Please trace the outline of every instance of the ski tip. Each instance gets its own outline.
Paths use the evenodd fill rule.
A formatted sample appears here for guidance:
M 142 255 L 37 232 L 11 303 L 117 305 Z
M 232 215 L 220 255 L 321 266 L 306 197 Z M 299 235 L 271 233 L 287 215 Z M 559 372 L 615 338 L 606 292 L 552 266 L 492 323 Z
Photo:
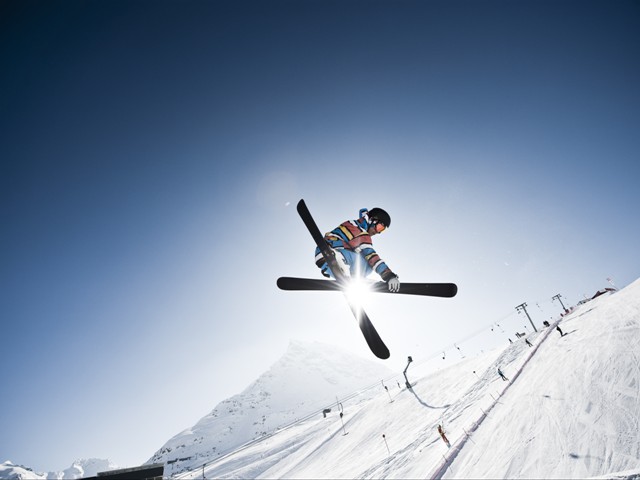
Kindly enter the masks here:
M 451 297 L 455 297 L 456 296 L 458 292 L 458 287 L 456 283 L 452 284 L 451 295 Z
M 390 358 L 390 353 L 388 349 L 384 350 L 386 351 L 378 352 L 374 352 L 375 355 L 379 358 L 385 360 L 389 358 Z

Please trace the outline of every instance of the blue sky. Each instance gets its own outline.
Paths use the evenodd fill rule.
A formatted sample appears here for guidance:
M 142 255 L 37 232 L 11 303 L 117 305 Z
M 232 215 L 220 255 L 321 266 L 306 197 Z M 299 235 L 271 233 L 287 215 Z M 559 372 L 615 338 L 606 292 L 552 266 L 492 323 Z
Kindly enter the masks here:
M 277 291 L 277 276 L 317 276 L 311 240 L 295 212 L 295 202 L 304 197 L 322 230 L 328 230 L 365 207 L 381 206 L 390 212 L 394 225 L 374 243 L 401 281 L 456 281 L 461 293 L 453 300 L 374 297 L 366 307 L 393 354 L 388 365 L 402 369 L 407 355 L 429 356 L 500 320 L 523 324 L 513 307 L 527 301 L 537 323 L 559 312 L 549 298 L 560 292 L 571 304 L 607 285 L 608 276 L 621 287 L 639 277 L 638 237 L 640 122 L 640 7 L 637 2 L 357 2 L 35 2 L 4 2 L 0 19 L 0 213 L 2 217 L 0 295 L 3 342 L 0 456 L 41 470 L 66 468 L 76 457 L 107 457 L 124 467 L 145 462 L 168 438 L 208 413 L 221 400 L 240 391 L 282 354 L 291 338 L 335 343 L 365 356 L 370 356 L 343 300 L 336 296 Z

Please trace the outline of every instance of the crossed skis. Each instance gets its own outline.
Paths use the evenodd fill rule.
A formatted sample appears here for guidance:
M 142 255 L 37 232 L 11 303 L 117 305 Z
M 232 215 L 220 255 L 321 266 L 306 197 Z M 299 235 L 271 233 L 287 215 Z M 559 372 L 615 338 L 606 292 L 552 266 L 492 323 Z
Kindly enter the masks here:
M 338 265 L 333 252 L 328 245 L 316 224 L 304 201 L 300 200 L 297 205 L 297 210 L 332 272 L 333 272 L 337 280 L 312 279 L 289 277 L 280 277 L 277 281 L 278 287 L 283 290 L 310 291 L 339 291 L 344 293 L 350 278 L 345 276 Z M 380 337 L 365 311 L 359 306 L 355 305 L 345 296 L 354 316 L 357 320 L 367 343 L 374 354 L 381 359 L 389 358 L 390 352 Z M 457 292 L 457 286 L 453 283 L 401 283 L 399 294 L 420 295 L 450 298 L 455 296 Z M 369 288 L 372 292 L 389 293 L 387 284 L 383 282 L 370 282 Z

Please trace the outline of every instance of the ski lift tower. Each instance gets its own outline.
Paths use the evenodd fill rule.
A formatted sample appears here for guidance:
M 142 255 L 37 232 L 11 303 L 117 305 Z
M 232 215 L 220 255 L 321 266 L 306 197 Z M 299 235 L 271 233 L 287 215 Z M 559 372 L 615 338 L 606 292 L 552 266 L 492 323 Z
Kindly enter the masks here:
M 535 326 L 528 313 L 526 309 L 527 304 L 526 303 L 522 303 L 522 304 L 516 307 L 516 311 L 517 310 L 519 314 L 522 309 L 524 311 L 532 326 L 535 332 L 537 332 L 537 328 Z
M 563 309 L 564 314 L 565 313 L 569 312 L 568 311 L 564 305 L 561 299 L 563 297 L 559 294 L 556 295 L 552 297 L 552 301 L 557 299 L 560 303 Z

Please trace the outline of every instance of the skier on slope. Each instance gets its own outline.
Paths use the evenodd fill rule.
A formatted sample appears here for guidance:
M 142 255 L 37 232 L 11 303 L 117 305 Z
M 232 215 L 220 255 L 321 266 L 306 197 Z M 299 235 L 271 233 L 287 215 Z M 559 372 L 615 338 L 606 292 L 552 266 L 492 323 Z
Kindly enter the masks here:
M 325 234 L 324 238 L 335 253 L 336 260 L 347 276 L 364 278 L 373 271 L 380 275 L 387 284 L 390 292 L 399 292 L 400 284 L 397 274 L 393 273 L 373 248 L 372 236 L 381 233 L 389 227 L 391 222 L 389 214 L 381 208 L 374 208 L 370 210 L 364 208 L 360 210 L 358 219 L 345 221 L 333 230 Z M 318 248 L 316 248 L 315 255 L 316 265 L 320 268 L 323 275 L 329 278 L 334 277 Z
M 438 432 L 440 435 L 442 439 L 449 448 L 451 446 L 449 441 L 442 426 L 442 425 L 439 424 L 437 428 Z

